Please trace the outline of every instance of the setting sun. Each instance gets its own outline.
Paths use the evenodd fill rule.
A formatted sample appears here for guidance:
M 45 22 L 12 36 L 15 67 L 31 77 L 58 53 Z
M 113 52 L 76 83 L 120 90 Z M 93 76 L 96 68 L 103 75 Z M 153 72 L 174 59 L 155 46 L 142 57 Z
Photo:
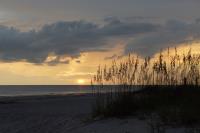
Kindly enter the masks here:
M 79 84 L 84 84 L 85 82 L 85 80 L 83 79 L 78 79 L 77 82 Z

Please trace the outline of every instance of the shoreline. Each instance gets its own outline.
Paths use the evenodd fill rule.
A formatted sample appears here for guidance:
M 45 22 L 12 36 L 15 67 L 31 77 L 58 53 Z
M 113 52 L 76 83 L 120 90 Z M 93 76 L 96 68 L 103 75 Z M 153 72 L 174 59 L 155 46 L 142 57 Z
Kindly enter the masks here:
M 86 95 L 84 96 L 91 95 L 93 94 L 91 93 L 80 93 L 74 92 L 76 93 L 66 93 L 60 94 L 62 93 L 57 93 L 43 94 L 34 94 L 30 95 L 32 94 L 28 95 L 24 94 L 25 95 L 0 95 L 0 99 L 3 98 L 11 98 L 26 97 L 43 97 L 50 96 L 48 97 L 61 96 L 82 96 Z
M 9 96 L 0 96 L 0 105 L 3 104 L 10 104 L 24 102 L 28 102 L 32 100 L 38 100 L 36 101 L 43 100 L 49 100 L 64 99 L 85 97 L 92 97 L 90 98 L 94 97 L 94 95 L 90 93 L 71 93 L 69 94 L 49 94 L 41 95 L 43 94 L 39 95 L 25 95 Z

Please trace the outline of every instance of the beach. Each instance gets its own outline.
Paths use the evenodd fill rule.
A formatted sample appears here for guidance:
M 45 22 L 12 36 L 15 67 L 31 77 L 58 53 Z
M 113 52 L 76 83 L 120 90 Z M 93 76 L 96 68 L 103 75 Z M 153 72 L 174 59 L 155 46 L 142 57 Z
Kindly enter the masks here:
M 24 97 L 11 97 L 1 98 L 0 107 L 0 133 L 56 133 L 69 132 L 69 131 L 82 125 L 82 120 L 86 119 L 86 118 L 90 111 L 91 96 L 26 96 L 28 97 L 22 96 Z
M 91 110 L 91 103 L 94 99 L 94 97 L 90 95 L 69 95 L 67 96 L 32 96 L 24 97 L 26 96 L 20 97 L 8 97 L 0 98 L 0 133 L 89 133 L 112 132 L 117 132 L 121 133 L 121 132 L 125 133 L 131 130 L 130 127 L 126 127 L 129 120 L 90 120 Z M 130 121 L 134 123 L 134 120 Z M 119 127 L 120 124 L 121 130 Z
M 84 94 L 79 95 L 78 94 L 74 95 L 64 95 L 30 96 L 6 97 L 0 97 L 0 133 L 149 133 L 151 130 L 147 120 L 144 120 L 132 117 L 124 118 L 113 118 L 105 119 L 95 118 L 91 118 L 91 105 L 95 97 L 90 94 Z M 181 128 L 175 129 L 168 129 L 168 132 L 172 132 L 179 133 L 185 132 L 185 130 Z

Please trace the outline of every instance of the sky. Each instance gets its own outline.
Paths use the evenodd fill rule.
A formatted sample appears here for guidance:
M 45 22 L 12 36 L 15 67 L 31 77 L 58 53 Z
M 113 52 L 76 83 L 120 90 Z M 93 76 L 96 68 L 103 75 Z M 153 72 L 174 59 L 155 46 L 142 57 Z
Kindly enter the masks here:
M 195 44 L 195 49 L 199 48 L 200 30 L 200 0 L 108 0 L 0 0 L 0 84 L 8 85 L 23 84 L 31 84 L 35 85 L 40 84 L 89 84 L 91 78 L 99 64 L 109 64 L 115 58 L 125 56 L 129 53 L 136 53 L 142 57 L 154 55 L 162 49 L 178 46 L 185 44 Z

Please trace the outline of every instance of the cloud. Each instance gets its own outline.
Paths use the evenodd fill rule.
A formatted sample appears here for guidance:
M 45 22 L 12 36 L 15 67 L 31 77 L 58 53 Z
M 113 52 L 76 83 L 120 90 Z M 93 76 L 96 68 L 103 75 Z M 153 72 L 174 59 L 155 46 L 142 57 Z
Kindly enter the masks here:
M 156 32 L 158 27 L 157 25 L 149 23 L 138 23 L 122 21 L 116 19 L 107 21 L 105 25 L 98 25 L 91 22 L 79 21 L 63 22 L 59 22 L 43 26 L 39 31 L 34 30 L 23 32 L 14 28 L 10 28 L 5 26 L 0 26 L 0 60 L 7 62 L 26 61 L 32 63 L 38 64 L 47 63 L 46 60 L 48 56 L 52 54 L 56 56 L 55 60 L 51 60 L 48 64 L 53 65 L 60 63 L 60 57 L 67 56 L 73 59 L 74 58 L 79 57 L 81 52 L 95 51 L 108 50 L 116 44 L 108 45 L 109 39 L 115 39 L 120 38 L 124 39 L 137 36 L 137 35 L 150 33 L 152 32 Z M 66 61 L 67 64 L 70 61 Z
M 128 44 L 126 46 L 125 52 L 126 54 L 134 51 L 135 52 L 141 55 L 149 56 L 154 54 L 160 50 L 165 48 L 174 46 L 178 45 L 182 43 L 190 43 L 194 41 L 198 41 L 200 38 L 200 23 L 196 22 L 188 23 L 181 21 L 175 20 L 172 20 L 168 21 L 164 24 L 159 26 L 161 27 L 155 32 L 148 33 L 133 39 L 132 41 L 128 42 Z
M 123 57 L 123 55 L 120 55 L 120 56 L 116 54 L 113 55 L 108 57 L 103 58 L 106 60 L 110 60 L 119 59 Z
M 99 51 L 105 51 L 109 50 L 114 47 L 116 43 L 112 40 L 117 40 L 121 39 L 128 43 L 125 46 L 125 54 L 129 53 L 133 51 L 139 54 L 144 55 L 152 55 L 160 50 L 171 46 L 175 46 L 181 43 L 190 42 L 200 39 L 200 26 L 199 19 L 197 19 L 193 22 L 190 23 L 182 21 L 174 20 L 170 20 L 163 24 L 159 24 L 150 22 L 145 22 L 121 20 L 115 17 L 109 17 L 105 19 L 105 25 L 99 25 L 91 22 L 81 21 L 59 22 L 47 25 L 45 25 L 38 31 L 34 30 L 23 32 L 12 27 L 0 26 L 0 60 L 5 62 L 9 62 L 26 61 L 31 63 L 40 64 L 45 63 L 51 65 L 56 65 L 60 63 L 68 63 L 75 58 L 78 58 L 82 52 Z M 108 59 L 113 58 L 116 56 L 105 58 Z

